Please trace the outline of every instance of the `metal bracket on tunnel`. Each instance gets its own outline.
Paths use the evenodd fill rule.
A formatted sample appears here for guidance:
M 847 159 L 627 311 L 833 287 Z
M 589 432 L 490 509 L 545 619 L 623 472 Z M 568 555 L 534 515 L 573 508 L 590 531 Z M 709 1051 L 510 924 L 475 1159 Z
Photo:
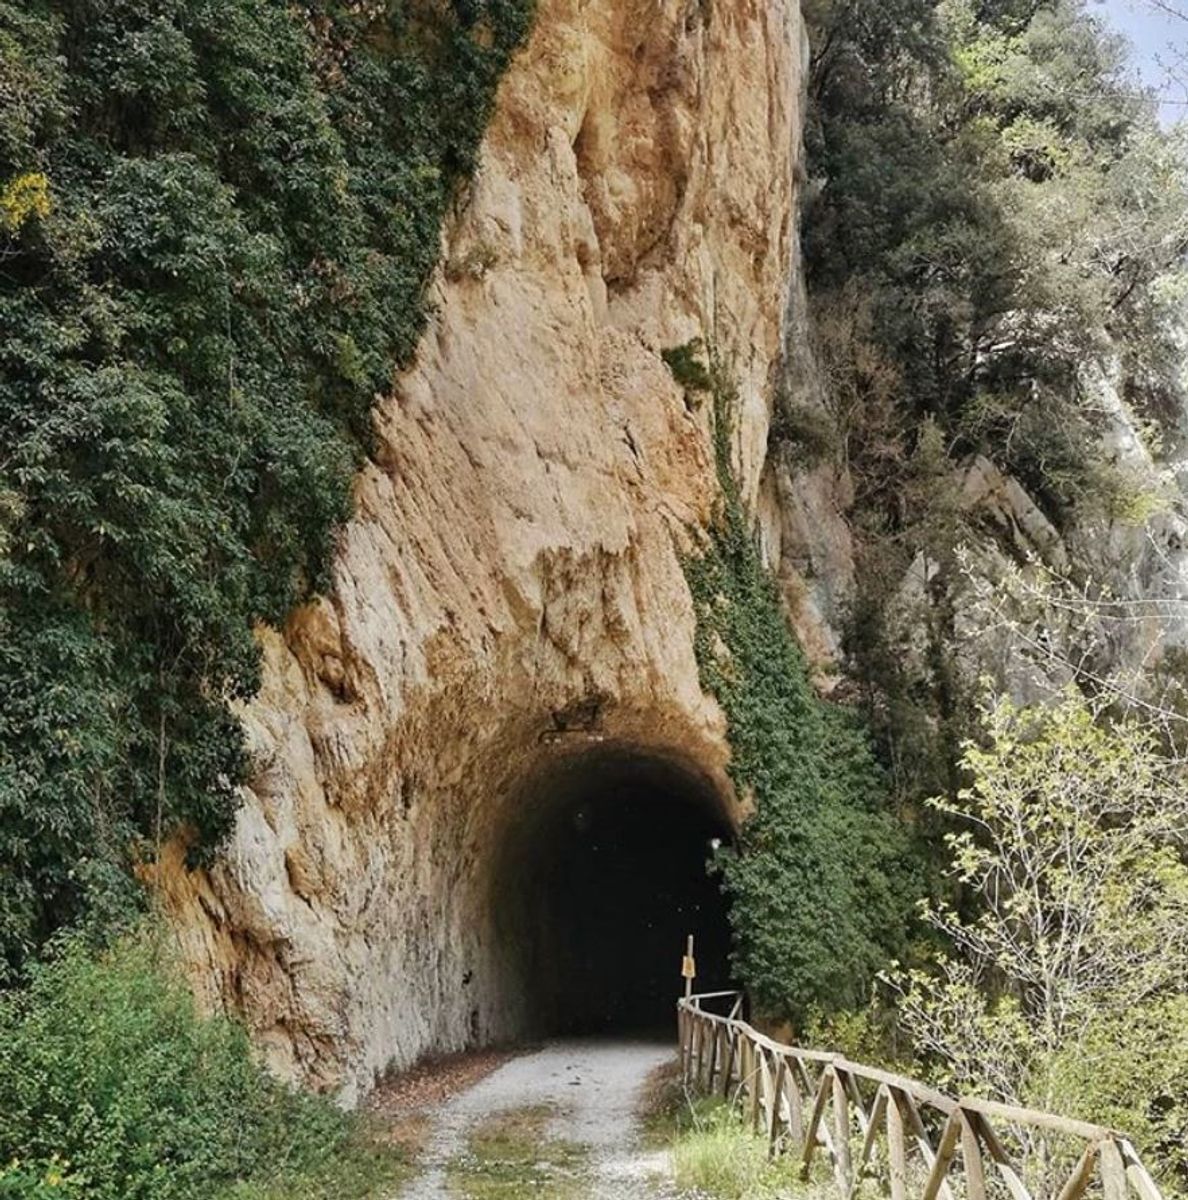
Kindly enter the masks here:
M 552 712 L 553 728 L 543 731 L 539 738 L 540 744 L 555 744 L 560 742 L 576 740 L 585 743 L 597 743 L 605 740 L 606 734 L 597 727 L 606 698 L 603 694 L 597 693 Z

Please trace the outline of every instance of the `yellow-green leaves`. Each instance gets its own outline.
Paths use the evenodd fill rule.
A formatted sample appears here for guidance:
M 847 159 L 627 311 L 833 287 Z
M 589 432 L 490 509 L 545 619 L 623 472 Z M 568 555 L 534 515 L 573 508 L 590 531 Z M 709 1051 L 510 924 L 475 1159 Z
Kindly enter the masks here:
M 1110 1111 L 1169 1167 L 1184 1170 L 1188 1160 L 1164 1139 L 1166 1112 L 1183 1113 L 1188 1102 L 1188 1042 L 1182 1030 L 1182 993 L 1188 974 L 1188 868 L 1182 858 L 1182 840 L 1188 825 L 1188 795 L 1181 765 L 1162 756 L 1153 730 L 1133 719 L 1106 720 L 1071 688 L 1050 705 L 1021 708 L 1003 698 L 985 708 L 980 739 L 966 745 L 962 762 L 969 781 L 956 798 L 931 802 L 957 826 L 946 838 L 951 873 L 963 884 L 963 906 L 927 905 L 924 915 L 951 946 L 929 969 L 897 975 L 898 1015 L 917 1046 L 950 1087 L 1102 1122 Z M 1150 1053 L 1161 1038 L 1175 1053 L 1153 1063 Z M 1031 1146 L 1037 1170 L 1053 1146 Z M 1142 1078 L 1151 1090 L 1144 1098 L 1129 1080 Z
M 11 233 L 19 232 L 24 224 L 32 217 L 46 218 L 51 210 L 50 184 L 47 176 L 40 172 L 26 172 L 11 179 L 0 193 L 0 227 Z

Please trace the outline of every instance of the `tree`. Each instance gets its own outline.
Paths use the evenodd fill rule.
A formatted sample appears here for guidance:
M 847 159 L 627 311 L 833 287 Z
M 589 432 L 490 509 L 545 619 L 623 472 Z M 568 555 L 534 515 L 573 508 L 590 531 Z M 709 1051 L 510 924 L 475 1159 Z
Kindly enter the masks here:
M 953 510 L 951 489 L 936 485 L 981 455 L 1019 482 L 1061 533 L 1099 516 L 1142 515 L 1149 496 L 1108 445 L 1115 397 L 1103 398 L 1101 380 L 1109 380 L 1135 419 L 1155 430 L 1174 430 L 1182 405 L 1182 337 L 1188 239 L 1188 158 L 1183 133 L 1160 129 L 1153 99 L 1134 92 L 1121 39 L 1111 36 L 1080 0 L 900 0 L 818 0 L 806 10 L 814 27 L 813 109 L 806 138 L 812 183 L 805 209 L 806 270 L 818 348 L 855 498 L 852 514 L 861 582 L 843 643 L 886 756 L 911 799 L 953 785 L 956 746 L 971 717 L 970 686 L 951 653 L 964 584 L 956 551 L 975 529 L 978 515 Z M 910 613 L 899 602 L 911 573 L 928 580 Z M 926 630 L 924 653 L 905 654 Z
M 1180 766 L 1160 754 L 1153 731 L 1131 718 L 1103 724 L 1080 695 L 1071 689 L 1053 706 L 1026 709 L 1001 700 L 984 710 L 984 744 L 967 744 L 962 762 L 971 782 L 955 798 L 930 802 L 960 826 L 946 837 L 953 875 L 973 895 L 978 910 L 970 916 L 943 905 L 927 906 L 925 916 L 951 947 L 931 968 L 898 976 L 899 1016 L 921 1054 L 936 1065 L 951 1087 L 1099 1121 L 1110 1120 L 1129 1129 L 1168 1171 L 1188 1168 L 1174 1125 L 1188 1109 L 1188 1004 L 1182 992 L 1188 973 L 1188 869 L 1181 854 L 1188 823 L 1188 793 Z M 1034 1136 L 1024 1147 L 1035 1171 L 1055 1152 L 1049 1141 Z

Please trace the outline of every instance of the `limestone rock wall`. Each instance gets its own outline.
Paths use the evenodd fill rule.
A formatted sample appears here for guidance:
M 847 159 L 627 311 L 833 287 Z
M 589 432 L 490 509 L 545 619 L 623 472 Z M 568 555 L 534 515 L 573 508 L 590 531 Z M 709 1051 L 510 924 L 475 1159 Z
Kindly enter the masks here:
M 211 871 L 188 872 L 174 853 L 158 876 L 196 986 L 209 1004 L 239 1010 L 278 1072 L 354 1098 L 382 1070 L 424 1054 L 515 1034 L 522 1017 L 507 989 L 489 914 L 491 850 L 527 780 L 589 735 L 680 765 L 728 799 L 722 717 L 700 690 L 692 648 L 693 616 L 679 558 L 709 516 L 716 496 L 708 413 L 689 405 L 660 358 L 661 349 L 706 335 L 729 357 L 741 388 L 736 457 L 751 502 L 763 488 L 770 384 L 784 334 L 784 299 L 795 276 L 794 216 L 804 39 L 796 0 L 542 0 L 533 34 L 503 82 L 475 182 L 446 230 L 432 318 L 416 360 L 377 407 L 378 449 L 357 481 L 356 515 L 342 535 L 331 593 L 262 637 L 264 687 L 244 713 L 256 764 L 231 845 Z

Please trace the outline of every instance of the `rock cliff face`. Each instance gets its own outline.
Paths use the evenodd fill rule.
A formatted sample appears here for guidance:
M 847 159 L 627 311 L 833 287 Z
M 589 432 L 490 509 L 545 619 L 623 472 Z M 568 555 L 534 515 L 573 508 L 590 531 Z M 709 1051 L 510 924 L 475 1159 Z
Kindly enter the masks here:
M 210 872 L 186 872 L 178 851 L 158 877 L 196 984 L 209 1003 L 238 1009 L 280 1073 L 353 1097 L 389 1064 L 522 1031 L 528 1021 L 491 917 L 501 838 L 582 755 L 626 756 L 680 779 L 733 820 L 721 716 L 697 683 L 691 606 L 679 559 L 711 514 L 716 494 L 708 413 L 685 401 L 659 351 L 704 335 L 728 357 L 741 390 L 736 459 L 746 495 L 763 515 L 774 554 L 781 554 L 775 480 L 764 476 L 769 390 L 785 334 L 785 301 L 796 277 L 795 210 L 804 39 L 796 0 L 542 0 L 532 37 L 503 82 L 477 176 L 446 231 L 432 319 L 415 364 L 376 405 L 377 450 L 357 481 L 356 516 L 343 533 L 330 594 L 277 630 L 263 630 L 264 686 L 244 714 L 257 766 L 230 847 Z M 802 490 L 801 551 L 833 520 L 828 479 Z M 829 644 L 819 599 L 803 606 L 802 636 Z

